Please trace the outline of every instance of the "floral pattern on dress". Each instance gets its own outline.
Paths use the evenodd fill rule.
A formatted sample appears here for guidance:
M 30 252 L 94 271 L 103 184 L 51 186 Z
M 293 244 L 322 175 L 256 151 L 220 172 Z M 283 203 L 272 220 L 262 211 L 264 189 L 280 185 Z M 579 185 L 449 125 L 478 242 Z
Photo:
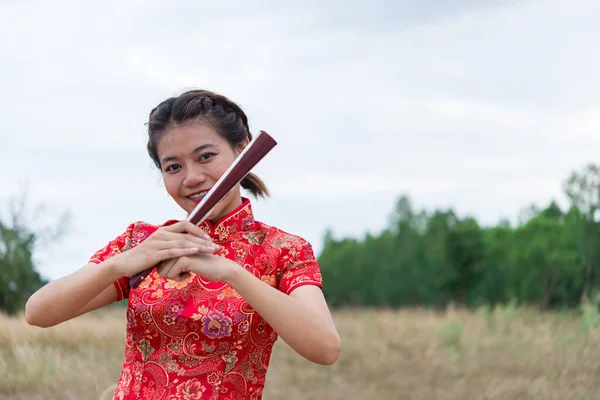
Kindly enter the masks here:
M 129 299 L 125 324 L 127 332 L 123 366 L 113 399 L 127 400 L 136 399 L 160 400 L 181 399 L 208 399 L 212 400 L 261 399 L 271 354 L 277 335 L 261 316 L 231 287 L 224 283 L 210 281 L 194 274 L 182 282 L 163 279 L 154 269 L 136 289 L 129 289 L 128 278 L 124 277 L 115 282 L 119 300 Z M 243 199 L 243 204 L 216 224 L 205 221 L 199 225 L 222 248 L 218 255 L 232 259 L 266 284 L 288 294 L 300 286 L 308 284 L 321 287 L 322 279 L 319 267 L 310 244 L 301 238 L 255 220 L 249 199 Z M 93 255 L 89 262 L 99 263 L 138 245 L 160 227 L 137 221 L 129 225 L 125 231 Z M 178 221 L 166 221 L 162 226 L 173 224 Z

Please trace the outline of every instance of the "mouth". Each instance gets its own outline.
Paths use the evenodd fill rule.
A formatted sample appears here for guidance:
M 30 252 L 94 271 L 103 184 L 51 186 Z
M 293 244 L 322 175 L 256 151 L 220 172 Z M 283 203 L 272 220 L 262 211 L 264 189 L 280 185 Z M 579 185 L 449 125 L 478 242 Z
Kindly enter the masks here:
M 206 190 L 194 193 L 186 197 L 189 199 L 197 203 L 201 201 L 208 193 L 210 189 L 208 190 Z

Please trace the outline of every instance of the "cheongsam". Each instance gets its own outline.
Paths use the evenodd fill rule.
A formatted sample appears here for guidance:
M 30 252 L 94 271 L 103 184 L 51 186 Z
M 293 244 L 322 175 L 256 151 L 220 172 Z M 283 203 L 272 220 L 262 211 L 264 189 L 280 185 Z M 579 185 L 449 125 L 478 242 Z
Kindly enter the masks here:
M 128 299 L 126 315 L 126 339 L 123 366 L 113 399 L 160 399 L 209 400 L 261 399 L 272 349 L 278 335 L 232 287 L 224 283 L 210 281 L 192 273 L 185 281 L 179 282 L 162 278 L 154 269 L 137 288 L 129 288 L 127 276 L 115 282 L 119 300 Z M 322 276 L 310 243 L 300 237 L 255 220 L 250 201 L 243 197 L 243 204 L 214 224 L 204 220 L 199 226 L 222 248 L 216 254 L 233 260 L 264 282 L 287 294 L 302 285 L 315 285 L 322 288 Z M 129 225 L 125 231 L 93 255 L 89 262 L 99 263 L 142 242 L 160 227 L 141 222 L 136 222 Z M 163 225 L 175 223 L 172 219 Z

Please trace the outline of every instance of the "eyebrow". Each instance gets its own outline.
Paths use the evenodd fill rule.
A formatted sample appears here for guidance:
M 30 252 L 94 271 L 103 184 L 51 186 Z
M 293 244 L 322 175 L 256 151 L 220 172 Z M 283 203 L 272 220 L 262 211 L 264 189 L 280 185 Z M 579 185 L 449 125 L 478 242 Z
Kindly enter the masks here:
M 216 148 L 218 147 L 214 144 L 208 143 L 206 144 L 201 145 L 194 149 L 192 153 L 197 153 L 211 147 Z M 161 165 L 163 165 L 168 162 L 170 161 L 177 160 L 177 156 L 166 156 L 168 157 L 164 157 L 161 161 Z

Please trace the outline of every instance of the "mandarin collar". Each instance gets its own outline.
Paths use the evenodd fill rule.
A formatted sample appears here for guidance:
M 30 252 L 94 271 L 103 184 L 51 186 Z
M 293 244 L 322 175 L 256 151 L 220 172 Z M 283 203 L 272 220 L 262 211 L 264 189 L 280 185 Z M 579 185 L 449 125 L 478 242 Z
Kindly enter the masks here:
M 225 241 L 233 235 L 237 234 L 237 233 L 251 230 L 255 221 L 250 200 L 246 198 L 242 197 L 242 204 L 232 211 L 221 218 L 214 226 L 210 221 L 206 220 L 202 221 L 198 226 L 210 235 L 217 238 L 218 241 Z

